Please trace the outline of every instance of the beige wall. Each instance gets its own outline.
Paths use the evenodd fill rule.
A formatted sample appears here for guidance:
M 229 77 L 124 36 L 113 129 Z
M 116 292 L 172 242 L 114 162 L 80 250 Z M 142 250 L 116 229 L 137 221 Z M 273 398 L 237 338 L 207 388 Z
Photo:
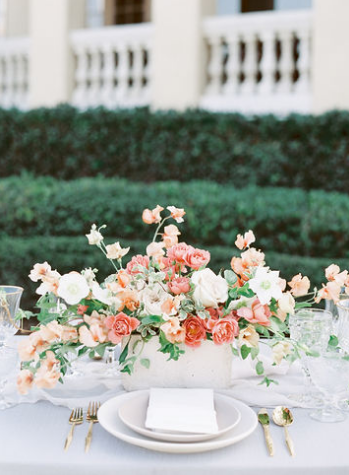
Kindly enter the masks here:
M 313 109 L 315 113 L 319 113 L 336 108 L 339 109 L 349 109 L 349 0 L 314 0 L 314 16 L 313 59 L 312 77 L 313 87 Z

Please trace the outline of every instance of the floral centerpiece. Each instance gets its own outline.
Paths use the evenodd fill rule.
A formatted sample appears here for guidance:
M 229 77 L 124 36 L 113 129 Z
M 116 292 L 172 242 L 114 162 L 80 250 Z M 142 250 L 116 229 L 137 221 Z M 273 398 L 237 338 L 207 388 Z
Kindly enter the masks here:
M 173 206 L 167 206 L 168 214 L 163 217 L 164 208 L 158 205 L 153 210 L 145 209 L 142 216 L 144 223 L 157 225 L 153 240 L 147 247 L 145 255 L 134 255 L 124 268 L 122 261 L 131 248 L 122 248 L 118 242 L 106 246 L 101 230 L 105 227 L 93 225 L 87 237 L 90 245 L 98 246 L 113 266 L 114 272 L 100 285 L 96 279 L 96 268 L 61 275 L 46 262 L 35 265 L 29 276 L 32 281 L 41 283 L 36 291 L 40 296 L 37 305 L 40 311 L 37 316 L 39 323 L 29 337 L 19 343 L 19 347 L 22 369 L 18 377 L 18 390 L 24 394 L 34 385 L 43 388 L 52 388 L 58 381 L 62 382 L 73 357 L 102 355 L 107 347 L 123 343 L 119 360 L 121 373 L 132 374 L 136 363 L 148 370 L 152 361 L 142 356 L 144 347 L 155 338 L 158 342 L 157 351 L 165 355 L 167 360 L 179 360 L 187 350 L 198 349 L 206 342 L 218 347 L 228 347 L 231 354 L 245 358 L 250 357 L 255 363 L 256 373 L 263 375 L 263 362 L 258 358 L 261 340 L 272 347 L 274 364 L 279 364 L 283 358 L 295 358 L 288 336 L 287 317 L 298 306 L 308 306 L 322 298 L 338 300 L 341 287 L 349 288 L 348 272 L 331 265 L 326 271 L 327 283 L 319 290 L 315 290 L 308 300 L 296 304 L 295 298 L 309 293 L 310 280 L 299 273 L 288 283 L 279 276 L 279 272 L 266 267 L 264 253 L 251 246 L 256 240 L 252 230 L 237 236 L 235 244 L 241 252 L 241 257 L 232 257 L 230 268 L 217 274 L 209 268 L 210 253 L 179 241 L 180 231 L 175 224 L 167 224 L 170 219 L 182 224 L 185 211 Z M 270 380 L 265 376 L 263 381 L 269 384 Z

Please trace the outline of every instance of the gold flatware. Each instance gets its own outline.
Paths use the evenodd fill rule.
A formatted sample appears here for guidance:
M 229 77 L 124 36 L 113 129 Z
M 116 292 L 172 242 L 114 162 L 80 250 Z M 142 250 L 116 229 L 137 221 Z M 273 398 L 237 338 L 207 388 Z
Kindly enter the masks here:
M 274 410 L 272 414 L 272 418 L 275 424 L 284 427 L 286 444 L 289 450 L 291 456 L 295 456 L 294 446 L 293 442 L 289 434 L 287 427 L 293 423 L 294 419 L 292 414 L 290 410 L 283 406 L 277 406 Z
M 82 424 L 83 420 L 83 409 L 81 408 L 76 408 L 78 409 L 73 409 L 69 419 L 69 422 L 72 426 L 69 432 L 65 442 L 64 450 L 67 451 L 72 441 L 74 432 L 75 426 L 76 425 Z
M 90 422 L 90 423 L 87 435 L 85 441 L 85 452 L 88 452 L 89 449 L 91 444 L 92 438 L 93 425 L 98 422 L 97 413 L 100 406 L 100 403 L 94 402 L 90 402 L 87 411 L 86 420 Z
M 270 429 L 269 425 L 270 421 L 268 413 L 266 409 L 262 408 L 258 413 L 258 419 L 262 426 L 264 430 L 264 432 L 266 443 L 269 453 L 270 457 L 274 455 L 274 446 L 272 438 L 270 433 Z

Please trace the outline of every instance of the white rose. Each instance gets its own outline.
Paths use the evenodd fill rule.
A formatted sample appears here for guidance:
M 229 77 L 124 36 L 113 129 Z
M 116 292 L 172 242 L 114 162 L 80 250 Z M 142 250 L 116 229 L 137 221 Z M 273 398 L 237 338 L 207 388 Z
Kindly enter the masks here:
M 150 315 L 162 315 L 163 313 L 162 306 L 167 299 L 172 299 L 171 295 L 164 290 L 159 284 L 156 284 L 151 286 L 147 286 L 142 292 L 141 290 L 141 295 L 140 299 L 144 306 L 144 310 L 145 314 Z
M 218 308 L 218 304 L 226 301 L 228 297 L 228 284 L 224 278 L 216 274 L 210 269 L 207 268 L 196 272 L 192 275 L 191 281 L 195 286 L 193 297 L 197 305 L 202 305 L 207 308 Z

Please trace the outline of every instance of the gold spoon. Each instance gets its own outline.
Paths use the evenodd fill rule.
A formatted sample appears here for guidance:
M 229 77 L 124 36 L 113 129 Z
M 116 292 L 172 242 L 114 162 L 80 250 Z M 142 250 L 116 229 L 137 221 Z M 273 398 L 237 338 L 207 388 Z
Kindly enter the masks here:
M 275 424 L 284 427 L 286 443 L 289 450 L 291 456 L 295 456 L 294 446 L 293 442 L 289 434 L 287 427 L 293 423 L 294 419 L 292 414 L 290 410 L 283 406 L 277 406 L 274 410 L 272 414 L 272 418 Z

